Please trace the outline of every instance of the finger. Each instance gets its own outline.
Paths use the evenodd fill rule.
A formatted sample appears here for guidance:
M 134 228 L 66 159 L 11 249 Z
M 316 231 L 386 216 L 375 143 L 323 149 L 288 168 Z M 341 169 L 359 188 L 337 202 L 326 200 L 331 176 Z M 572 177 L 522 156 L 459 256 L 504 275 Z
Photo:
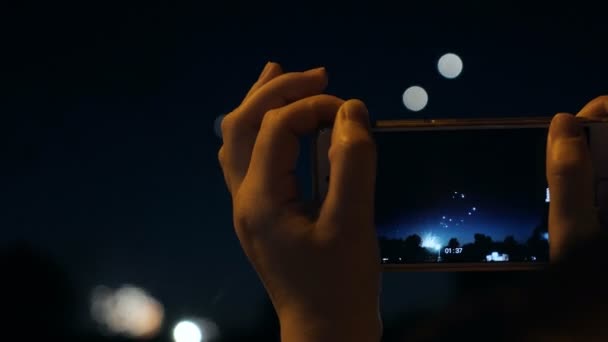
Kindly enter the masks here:
M 567 114 L 558 114 L 553 118 L 550 128 L 547 149 L 547 178 L 550 190 L 549 232 L 550 242 L 551 260 L 555 261 L 566 252 L 569 246 L 581 239 L 596 233 L 599 227 L 598 217 L 594 202 L 594 182 L 591 158 L 584 133 L 574 116 Z
M 284 74 L 263 85 L 254 93 L 244 101 L 241 109 L 233 114 L 245 123 L 254 128 L 259 128 L 265 113 L 272 109 L 281 107 L 298 100 L 311 96 L 317 95 L 323 92 L 327 85 L 327 76 L 325 68 L 317 68 L 302 72 L 296 72 Z
M 601 96 L 596 98 L 591 101 L 580 110 L 577 116 L 582 117 L 593 119 L 597 119 L 608 118 L 608 95 L 604 95 L 606 96 Z
M 277 63 L 272 62 L 268 62 L 263 69 L 257 80 L 250 89 L 246 95 L 243 101 L 245 101 L 260 88 L 265 84 L 283 73 L 281 66 Z M 218 158 L 221 165 L 225 165 L 226 161 L 226 157 L 225 156 L 226 152 L 224 148 L 225 147 L 221 147 L 218 153 Z M 224 178 L 228 188 L 230 189 L 230 181 L 227 173 L 224 173 Z
M 268 62 L 265 66 L 258 79 L 249 90 L 244 99 L 243 102 L 247 100 L 250 97 L 265 84 L 271 80 L 283 74 L 283 71 L 280 64 L 272 62 Z
M 376 167 L 376 149 L 371 133 L 368 111 L 364 103 L 358 100 L 349 100 L 341 106 L 333 128 L 330 148 L 328 154 L 330 165 L 330 178 L 328 192 L 322 210 L 322 215 L 326 215 L 329 220 L 342 223 L 348 225 L 348 222 L 369 222 L 373 226 L 373 216 Z
M 247 177 L 253 183 L 269 198 L 275 203 L 284 203 L 296 200 L 298 196 L 297 189 L 297 183 L 294 175 L 299 151 L 299 138 L 306 135 L 313 134 L 324 123 L 329 123 L 333 121 L 340 107 L 344 101 L 331 95 L 317 95 L 294 102 L 288 105 L 268 112 L 264 118 L 252 155 L 250 168 Z
M 266 112 L 275 109 L 304 98 L 320 94 L 325 88 L 327 84 L 327 77 L 324 69 L 320 68 L 303 72 L 289 73 L 278 76 L 262 86 L 244 101 L 242 105 L 222 120 L 222 130 L 224 155 L 222 166 L 229 184 L 229 190 L 234 194 L 238 189 L 248 169 L 254 144 L 263 118 Z

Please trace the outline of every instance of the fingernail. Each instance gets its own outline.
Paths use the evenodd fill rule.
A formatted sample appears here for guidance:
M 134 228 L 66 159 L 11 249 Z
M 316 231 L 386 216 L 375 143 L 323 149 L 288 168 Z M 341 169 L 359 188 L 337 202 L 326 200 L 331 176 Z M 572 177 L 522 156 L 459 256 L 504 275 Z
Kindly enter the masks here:
M 326 72 L 326 68 L 324 67 L 321 67 L 312 69 L 306 71 L 306 73 L 310 73 L 312 74 Z
M 359 100 L 348 100 L 342 107 L 343 113 L 346 119 L 352 121 L 356 122 L 368 128 L 370 127 L 369 113 L 364 103 Z
M 267 62 L 261 73 L 259 77 L 260 79 L 264 77 L 270 70 L 272 65 L 272 62 Z
M 582 130 L 579 124 L 576 120 L 574 116 L 570 114 L 560 113 L 555 116 L 551 124 L 551 128 L 550 132 L 551 138 L 555 139 L 566 138 L 573 138 L 578 137 L 582 135 Z

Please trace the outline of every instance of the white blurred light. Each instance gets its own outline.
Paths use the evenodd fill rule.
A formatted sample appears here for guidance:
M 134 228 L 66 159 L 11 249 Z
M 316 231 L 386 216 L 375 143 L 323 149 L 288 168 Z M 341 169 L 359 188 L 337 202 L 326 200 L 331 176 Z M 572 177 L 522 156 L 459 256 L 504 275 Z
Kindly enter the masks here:
M 219 338 L 219 328 L 213 321 L 206 319 L 197 317 L 195 318 L 191 317 L 191 318 L 180 320 L 173 329 L 173 338 L 175 342 L 201 342 L 214 341 Z
M 173 332 L 173 337 L 176 342 L 201 342 L 203 337 L 201 329 L 197 324 L 191 321 L 185 320 L 180 322 L 174 327 Z
M 428 95 L 425 89 L 419 86 L 410 86 L 403 94 L 403 102 L 406 108 L 412 111 L 419 111 L 425 108 L 428 102 Z
M 429 233 L 430 234 L 426 234 L 422 240 L 421 247 L 435 250 L 439 250 L 441 247 L 441 245 L 438 240 L 438 237 L 434 235 Z
M 509 261 L 509 255 L 507 254 L 500 254 L 497 252 L 493 252 L 485 257 L 488 262 L 504 262 Z
M 222 138 L 221 125 L 225 115 L 221 115 L 217 117 L 214 122 L 214 131 L 217 137 Z
M 449 79 L 453 79 L 459 76 L 463 69 L 463 63 L 461 58 L 457 55 L 453 53 L 447 53 L 440 58 L 437 65 L 439 73 L 444 77 Z
M 545 201 L 546 203 L 550 203 L 550 193 L 549 188 L 546 188 L 546 197 Z
M 160 330 L 164 316 L 164 311 L 161 304 L 142 289 L 131 285 L 125 285 L 116 290 L 101 286 L 96 288 L 93 293 L 91 303 L 91 310 L 94 320 L 110 333 L 115 334 L 120 334 L 135 338 L 147 338 L 155 336 Z

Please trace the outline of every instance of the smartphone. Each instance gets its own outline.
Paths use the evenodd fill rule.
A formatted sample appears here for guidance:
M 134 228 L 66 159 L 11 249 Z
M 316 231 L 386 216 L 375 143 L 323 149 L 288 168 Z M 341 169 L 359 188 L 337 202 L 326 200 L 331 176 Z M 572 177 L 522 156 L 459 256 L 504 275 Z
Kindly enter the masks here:
M 373 125 L 372 132 L 377 148 L 377 167 L 375 209 L 375 223 L 381 255 L 379 262 L 388 270 L 462 271 L 467 270 L 519 270 L 540 268 L 549 261 L 548 210 L 552 195 L 547 183 L 545 163 L 547 135 L 551 118 L 536 118 L 413 120 L 379 121 Z M 608 195 L 608 121 L 581 120 L 591 152 L 595 171 L 596 199 L 602 220 L 606 221 Z M 331 128 L 320 130 L 315 140 L 314 155 L 314 194 L 320 201 L 325 197 L 330 179 L 330 167 L 327 156 L 331 138 Z

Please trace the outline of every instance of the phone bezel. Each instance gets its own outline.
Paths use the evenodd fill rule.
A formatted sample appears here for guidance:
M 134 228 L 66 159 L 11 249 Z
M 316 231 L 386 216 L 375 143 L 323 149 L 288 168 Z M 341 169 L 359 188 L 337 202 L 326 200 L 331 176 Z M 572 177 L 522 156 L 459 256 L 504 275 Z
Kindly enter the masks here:
M 553 117 L 510 117 L 508 118 L 442 119 L 382 120 L 372 123 L 372 132 L 418 131 L 500 129 L 548 128 Z M 466 263 L 426 263 L 404 264 L 384 264 L 379 261 L 385 271 L 423 271 L 427 272 L 448 271 L 515 271 L 536 270 L 546 268 L 547 262 L 514 262 L 494 263 L 490 262 Z M 322 200 L 325 195 L 321 195 L 321 184 L 324 184 L 324 179 L 329 176 L 329 164 L 321 165 L 320 161 L 322 157 L 321 153 L 325 153 L 326 158 L 331 136 L 331 128 L 327 127 L 319 131 L 313 142 L 313 159 L 312 163 L 313 171 L 313 192 L 315 199 Z M 593 119 L 578 117 L 576 118 L 584 127 L 593 129 L 597 125 L 602 125 L 601 129 L 608 133 L 608 119 Z M 594 159 L 594 163 L 604 165 L 608 164 L 608 154 L 601 156 L 591 147 Z M 608 179 L 608 174 L 596 174 L 596 183 Z M 608 134 L 601 134 L 603 143 L 608 142 Z M 592 139 L 588 137 L 589 141 L 599 141 L 599 139 Z M 326 194 L 326 189 L 322 190 Z

